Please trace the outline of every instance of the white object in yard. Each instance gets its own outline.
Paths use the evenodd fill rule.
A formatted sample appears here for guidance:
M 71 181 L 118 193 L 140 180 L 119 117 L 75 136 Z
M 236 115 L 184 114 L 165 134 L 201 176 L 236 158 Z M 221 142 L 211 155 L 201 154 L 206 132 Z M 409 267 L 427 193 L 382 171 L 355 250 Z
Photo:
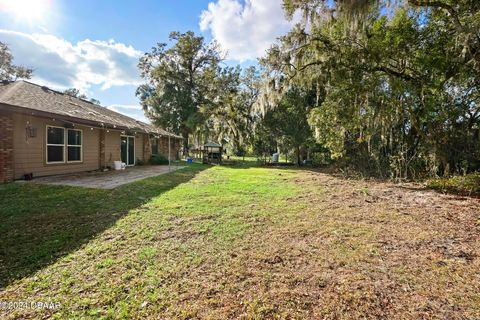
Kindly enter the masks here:
M 122 162 L 120 161 L 114 161 L 114 169 L 117 170 L 121 170 L 122 168 Z
M 274 153 L 272 156 L 272 162 L 274 163 L 278 163 L 279 161 L 279 153 Z
M 127 165 L 125 164 L 127 163 L 122 163 L 121 166 L 121 170 L 125 170 Z

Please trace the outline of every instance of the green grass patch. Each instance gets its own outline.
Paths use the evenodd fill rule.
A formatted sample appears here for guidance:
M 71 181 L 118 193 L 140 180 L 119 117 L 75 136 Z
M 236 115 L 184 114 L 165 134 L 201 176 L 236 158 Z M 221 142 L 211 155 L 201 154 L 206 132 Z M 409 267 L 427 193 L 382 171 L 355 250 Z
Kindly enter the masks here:
M 111 190 L 41 185 L 26 183 L 13 183 L 0 186 L 0 245 L 0 288 L 14 280 L 26 276 L 87 243 L 98 234 L 111 227 L 123 216 L 134 211 L 152 199 L 191 179 L 206 167 L 201 165 L 194 165 L 185 169 L 165 175 L 147 179 Z
M 0 270 L 0 285 L 5 286 L 15 280 L 25 277 L 63 257 L 67 263 L 76 260 L 68 254 L 79 249 L 90 259 L 99 260 L 93 264 L 97 270 L 109 270 L 117 259 L 108 255 L 115 249 L 111 242 L 130 248 L 137 255 L 135 259 L 142 264 L 149 264 L 160 252 L 154 245 L 142 245 L 154 242 L 161 233 L 172 232 L 172 238 L 188 241 L 202 235 L 227 246 L 246 232 L 255 216 L 269 214 L 268 206 L 259 206 L 262 203 L 279 199 L 294 191 L 293 187 L 274 186 L 279 173 L 260 168 L 229 168 L 220 166 L 212 167 L 196 164 L 169 174 L 143 180 L 111 190 L 41 185 L 26 183 L 14 183 L 0 186 L 1 211 L 0 238 L 1 242 L 0 259 L 2 263 Z M 104 231 L 108 240 L 98 245 L 89 245 Z M 163 249 L 178 250 L 178 243 L 165 241 Z M 198 256 L 193 261 L 202 261 Z M 256 205 L 259 210 L 252 210 Z
M 432 189 L 437 190 L 444 192 L 448 192 L 471 195 L 480 195 L 480 173 L 473 173 L 462 176 L 455 176 L 447 178 L 441 178 L 429 180 L 427 183 L 427 187 Z

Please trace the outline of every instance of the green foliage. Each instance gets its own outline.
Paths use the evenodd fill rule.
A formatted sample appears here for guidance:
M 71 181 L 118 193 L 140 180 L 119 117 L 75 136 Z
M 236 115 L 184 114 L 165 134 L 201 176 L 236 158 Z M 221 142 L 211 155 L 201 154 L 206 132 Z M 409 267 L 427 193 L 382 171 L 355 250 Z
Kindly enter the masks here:
M 469 1 L 441 1 L 429 2 L 409 0 L 409 4 L 417 10 L 397 4 L 389 16 L 379 8 L 387 1 L 365 1 L 360 4 L 364 9 L 361 27 L 353 28 L 349 17 L 341 14 L 333 19 L 321 13 L 326 7 L 354 12 L 355 8 L 346 6 L 347 1 L 338 1 L 339 7 L 324 1 L 284 1 L 287 15 L 299 9 L 307 19 L 284 36 L 261 61 L 267 72 L 263 97 L 274 109 L 279 108 L 278 101 L 293 87 L 304 90 L 312 88 L 316 90 L 316 104 L 308 112 L 308 119 L 318 142 L 328 149 L 332 157 L 349 166 L 356 167 L 369 173 L 396 178 L 411 178 L 455 172 L 469 172 L 480 168 L 480 120 L 479 61 L 480 53 L 479 28 L 480 3 Z
M 0 81 L 14 81 L 18 79 L 30 79 L 33 73 L 33 69 L 22 66 L 17 66 L 13 64 L 13 56 L 10 51 L 10 50 L 6 44 L 0 41 Z
M 265 115 L 263 121 L 269 132 L 274 138 L 277 143 L 279 148 L 283 153 L 287 153 L 292 149 L 295 154 L 295 163 L 301 164 L 301 149 L 308 147 L 308 145 L 313 143 L 313 137 L 311 129 L 307 121 L 307 116 L 310 109 L 315 105 L 315 93 L 311 91 L 301 91 L 297 88 L 293 88 L 284 94 L 282 98 L 274 110 L 268 111 Z
M 259 91 L 259 74 L 257 69 L 253 66 L 249 67 L 242 71 L 238 65 L 236 68 L 226 68 L 222 70 L 217 87 L 219 91 L 219 102 L 214 109 L 211 110 L 210 117 L 202 129 L 203 134 L 209 136 L 211 140 L 226 142 L 234 153 L 239 155 L 244 153 L 247 145 L 250 145 L 252 141 L 253 125 L 258 120 L 258 116 L 254 114 L 254 105 L 257 99 Z
M 139 86 L 136 92 L 148 117 L 156 124 L 170 129 L 188 139 L 188 135 L 194 132 L 207 117 L 205 113 L 216 103 L 217 92 L 216 88 L 218 73 L 218 65 L 222 58 L 217 43 L 206 44 L 204 38 L 189 31 L 185 33 L 174 32 L 170 33 L 170 41 L 175 42 L 168 48 L 166 43 L 160 43 L 140 59 L 139 66 L 142 76 L 147 82 Z
M 236 154 L 242 153 L 246 146 L 251 144 L 252 139 L 253 125 L 256 117 L 252 111 L 259 92 L 259 73 L 255 67 L 250 67 L 243 70 L 239 67 L 220 67 L 219 63 L 224 59 L 218 45 L 214 42 L 207 44 L 202 37 L 196 36 L 193 32 L 181 33 L 175 32 L 170 35 L 170 40 L 174 43 L 169 47 L 165 44 L 159 44 L 148 53 L 140 59 L 139 67 L 146 82 L 139 87 L 136 93 L 140 100 L 148 117 L 156 124 L 180 134 L 184 137 L 186 146 L 200 145 L 208 141 L 216 141 L 226 145 Z M 188 137 L 194 138 L 189 142 Z
M 259 157 L 265 157 L 265 158 L 270 156 L 277 151 L 277 143 L 276 138 L 274 134 L 271 129 L 265 122 L 262 121 L 256 124 L 252 143 L 253 147 L 253 154 Z
M 155 165 L 168 165 L 169 163 L 168 158 L 165 156 L 161 154 L 155 154 L 157 155 L 152 155 L 150 159 L 150 164 Z
M 290 18 L 299 10 L 303 19 L 260 59 L 263 73 L 260 77 L 256 68 L 218 67 L 222 57 L 215 43 L 208 44 L 191 32 L 171 34 L 172 46 L 160 44 L 141 59 L 139 66 L 147 83 L 138 88 L 137 93 L 148 115 L 155 123 L 192 138 L 186 145 L 200 145 L 209 140 L 220 142 L 233 154 L 244 154 L 247 149 L 259 156 L 265 156 L 277 151 L 295 156 L 297 162 L 315 148 L 321 150 L 321 163 L 335 162 L 371 175 L 403 179 L 474 171 L 480 169 L 480 93 L 479 89 L 480 77 L 480 1 L 373 0 L 369 1 L 284 0 L 285 14 Z
M 446 178 L 439 178 L 430 180 L 426 183 L 429 188 L 445 192 L 452 192 L 464 194 L 480 194 L 480 173 L 476 172 L 478 173 L 473 173 L 462 176 L 457 176 Z

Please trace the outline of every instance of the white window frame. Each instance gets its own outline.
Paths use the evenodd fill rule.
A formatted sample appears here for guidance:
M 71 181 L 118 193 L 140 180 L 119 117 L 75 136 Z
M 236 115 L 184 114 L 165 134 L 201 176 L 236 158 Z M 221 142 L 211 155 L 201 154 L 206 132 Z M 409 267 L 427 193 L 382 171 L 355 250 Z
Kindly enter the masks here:
M 65 135 L 66 129 L 63 127 L 56 126 L 50 125 L 46 125 L 46 133 L 45 140 L 46 146 L 45 150 L 46 162 L 48 164 L 61 164 L 66 162 L 65 149 L 66 142 L 65 139 Z M 63 130 L 64 139 L 64 143 L 62 144 L 49 144 L 48 141 L 48 129 L 51 128 L 58 128 Z M 48 161 L 48 147 L 51 146 L 63 147 L 63 161 Z
M 136 136 L 128 135 L 122 135 L 119 137 L 127 137 L 127 163 L 128 161 L 128 154 L 129 149 L 128 138 L 133 138 L 134 144 L 133 148 L 134 158 L 134 163 L 132 164 L 126 164 L 126 166 L 135 166 L 136 164 Z
M 84 139 L 83 130 L 81 129 L 67 129 L 65 133 L 65 146 L 66 144 L 65 153 L 65 158 L 67 163 L 82 163 L 83 161 L 83 145 Z M 81 135 L 81 144 L 79 145 L 72 145 L 68 144 L 68 132 L 70 131 L 79 131 Z M 80 148 L 80 160 L 76 160 L 70 161 L 68 159 L 68 148 L 71 147 Z

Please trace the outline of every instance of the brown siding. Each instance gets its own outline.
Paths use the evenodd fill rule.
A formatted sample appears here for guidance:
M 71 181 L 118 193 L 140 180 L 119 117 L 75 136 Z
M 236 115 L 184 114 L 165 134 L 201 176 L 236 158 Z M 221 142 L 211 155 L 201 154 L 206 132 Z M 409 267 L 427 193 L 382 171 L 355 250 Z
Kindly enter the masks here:
M 113 162 L 116 161 L 121 161 L 120 150 L 121 136 L 121 132 L 117 131 L 110 131 L 105 133 L 105 156 L 106 166 L 108 166 L 112 168 L 114 167 Z
M 14 176 L 15 179 L 21 179 L 25 173 L 33 173 L 33 177 L 97 170 L 104 166 L 113 167 L 113 162 L 121 159 L 120 153 L 121 137 L 122 131 L 100 129 L 76 124 L 74 129 L 81 129 L 83 133 L 83 159 L 82 163 L 46 164 L 46 126 L 49 125 L 63 127 L 67 124 L 63 121 L 17 113 L 13 113 L 10 118 L 13 135 L 12 143 L 13 149 L 11 153 L 10 171 L 2 170 L 0 177 L 6 172 Z M 135 136 L 135 160 L 148 161 L 151 147 L 148 142 L 148 135 L 143 133 L 137 133 Z M 27 133 L 27 127 L 36 129 L 36 137 L 30 137 Z M 178 154 L 177 150 L 178 142 L 173 148 L 174 140 L 172 138 L 172 159 Z M 102 131 L 105 135 L 104 142 L 104 158 L 101 153 L 101 141 Z M 7 117 L 0 117 L 4 134 L 8 126 L 2 124 Z M 160 141 L 159 146 L 159 151 L 161 152 L 162 143 Z
M 174 160 L 178 160 L 179 158 L 180 142 L 180 140 L 172 138 L 170 138 L 170 145 L 171 159 Z M 168 158 L 168 145 L 169 141 L 168 137 L 162 137 L 158 139 L 158 152 Z
M 121 142 L 121 137 L 122 133 L 119 131 L 108 130 L 110 131 L 105 133 L 105 154 L 106 166 L 114 167 L 113 161 L 121 161 L 121 148 L 120 150 Z M 135 136 L 135 161 L 140 160 L 144 160 L 144 134 L 138 133 Z
M 144 160 L 147 162 L 150 161 L 151 155 L 151 138 L 148 136 L 150 135 L 144 135 L 143 153 Z
M 0 111 L 0 183 L 7 182 L 13 180 L 14 176 L 14 169 L 13 136 L 13 130 L 14 128 L 13 117 L 12 113 Z
M 66 123 L 58 121 L 20 114 L 14 114 L 13 118 L 14 122 L 14 155 L 15 163 L 14 167 L 16 180 L 22 178 L 25 173 L 33 173 L 34 177 L 85 171 L 95 170 L 99 169 L 99 129 L 95 128 L 92 131 L 90 127 L 75 125 L 75 129 L 83 129 L 83 163 L 59 164 L 46 164 L 46 126 L 49 125 L 63 127 Z M 28 125 L 32 128 L 36 128 L 37 133 L 36 137 L 27 137 L 26 128 Z
M 140 160 L 144 161 L 144 154 L 143 156 L 144 147 L 143 142 L 144 144 L 144 134 L 139 134 L 138 132 L 135 136 L 135 157 L 136 157 L 135 161 Z

